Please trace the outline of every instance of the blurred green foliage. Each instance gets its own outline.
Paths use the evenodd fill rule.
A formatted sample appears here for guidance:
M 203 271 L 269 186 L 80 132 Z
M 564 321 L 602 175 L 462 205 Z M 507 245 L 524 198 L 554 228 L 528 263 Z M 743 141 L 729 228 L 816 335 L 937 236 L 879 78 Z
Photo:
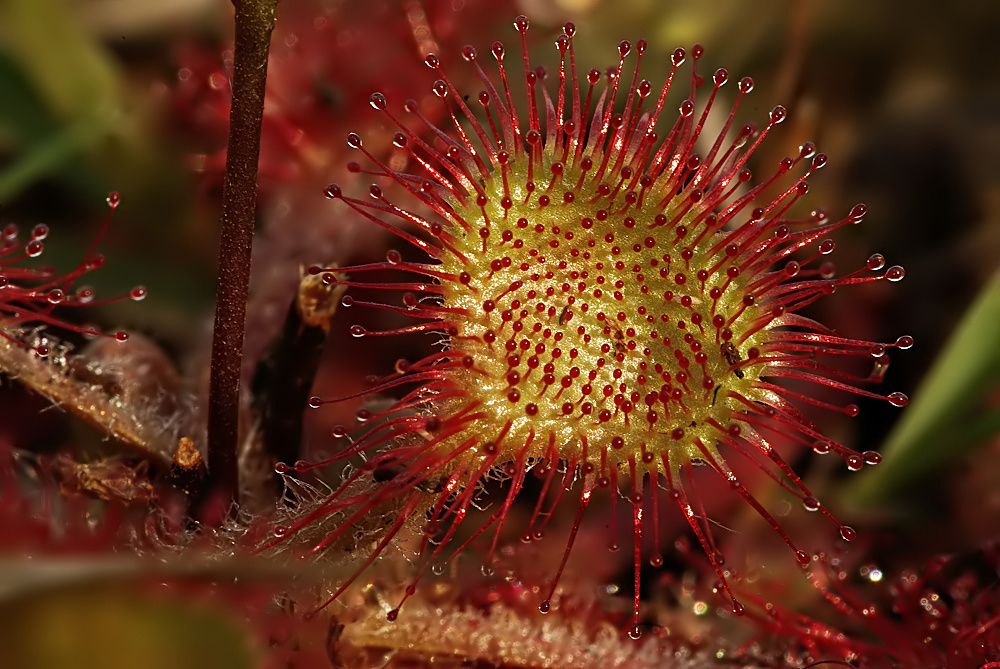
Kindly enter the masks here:
M 181 667 L 192 669 L 241 669 L 254 666 L 246 635 L 231 617 L 204 603 L 169 594 L 145 592 L 134 586 L 99 583 L 63 588 L 0 601 L 0 666 L 21 669 L 75 668 L 80 669 L 175 669 Z
M 991 398 L 995 401 L 1000 388 L 1000 272 L 998 272 L 969 309 L 926 376 L 905 413 L 881 449 L 883 460 L 880 466 L 861 475 L 846 494 L 851 503 L 861 508 L 876 504 L 891 504 L 892 497 L 907 485 L 919 482 L 1000 434 L 1000 407 L 988 405 Z
M 120 116 L 123 94 L 122 71 L 101 43 L 92 35 L 82 31 L 68 0 L 8 0 L 0 5 L 0 37 L 7 50 L 0 54 L 0 98 L 5 102 L 0 108 L 0 143 L 7 162 L 0 171 L 0 203 L 7 203 L 38 179 L 54 177 L 78 187 L 93 186 L 80 161 L 113 132 L 125 132 Z

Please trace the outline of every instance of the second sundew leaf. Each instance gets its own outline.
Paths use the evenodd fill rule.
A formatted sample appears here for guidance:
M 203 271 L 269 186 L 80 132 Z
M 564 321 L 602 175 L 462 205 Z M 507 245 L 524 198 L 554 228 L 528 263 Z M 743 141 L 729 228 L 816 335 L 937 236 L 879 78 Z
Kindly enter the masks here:
M 997 433 L 996 417 L 970 421 L 970 412 L 976 410 L 990 391 L 1000 387 L 1000 272 L 999 270 L 970 307 L 922 383 L 909 410 L 896 426 L 882 448 L 883 462 L 880 467 L 867 473 L 846 491 L 845 500 L 859 507 L 865 507 L 887 499 L 906 485 L 926 476 L 934 469 L 954 461 L 961 454 L 985 442 L 987 436 Z

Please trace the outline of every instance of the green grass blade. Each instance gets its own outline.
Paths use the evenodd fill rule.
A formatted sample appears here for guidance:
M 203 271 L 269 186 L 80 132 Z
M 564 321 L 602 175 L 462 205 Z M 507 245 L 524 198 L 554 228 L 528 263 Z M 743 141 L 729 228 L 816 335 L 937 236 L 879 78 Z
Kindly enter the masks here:
M 905 413 L 882 448 L 883 463 L 860 476 L 844 497 L 852 506 L 869 506 L 885 499 L 907 484 L 922 478 L 934 469 L 946 466 L 967 451 L 984 442 L 989 433 L 995 433 L 997 423 L 995 418 L 976 416 L 975 412 L 990 388 L 1000 384 L 1000 272 L 997 272 L 966 313 L 925 379 Z

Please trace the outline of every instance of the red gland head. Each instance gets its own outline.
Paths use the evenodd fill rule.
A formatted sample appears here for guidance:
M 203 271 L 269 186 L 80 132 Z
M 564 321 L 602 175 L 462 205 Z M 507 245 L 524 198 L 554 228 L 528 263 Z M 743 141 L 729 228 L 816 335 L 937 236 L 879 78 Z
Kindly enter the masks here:
M 829 233 L 862 220 L 864 205 L 837 221 L 817 212 L 805 219 L 787 218 L 790 207 L 809 190 L 806 179 L 827 160 L 808 143 L 755 186 L 745 163 L 787 112 L 776 106 L 760 132 L 750 125 L 733 129 L 736 111 L 753 82 L 743 78 L 717 138 L 703 137 L 707 119 L 728 74 L 719 69 L 707 83 L 695 71 L 702 47 L 675 50 L 665 83 L 657 90 L 638 74 L 646 43 L 620 43 L 618 67 L 580 77 L 574 55 L 572 23 L 556 42 L 561 59 L 554 93 L 545 85 L 546 73 L 523 58 L 527 109 L 516 109 L 502 43 L 492 45 L 500 80 L 487 76 L 475 49 L 466 46 L 461 55 L 480 76 L 484 91 L 468 99 L 451 84 L 433 54 L 424 61 L 439 78 L 432 87 L 452 122 L 447 128 L 433 127 L 413 100 L 402 107 L 418 120 L 403 122 L 379 92 L 370 101 L 399 130 L 393 143 L 424 171 L 405 175 L 367 152 L 359 135 L 350 134 L 347 143 L 377 165 L 376 171 L 409 193 L 417 206 L 398 204 L 373 184 L 368 201 L 350 197 L 334 184 L 326 192 L 428 254 L 429 263 L 404 262 L 396 251 L 385 262 L 348 269 L 356 278 L 371 270 L 397 269 L 419 278 L 373 286 L 404 292 L 401 305 L 370 305 L 423 319 L 421 323 L 384 333 L 353 326 L 355 336 L 381 336 L 419 331 L 445 331 L 444 349 L 418 362 L 404 363 L 368 393 L 410 384 L 413 389 L 383 413 L 364 412 L 374 426 L 360 431 L 337 459 L 369 451 L 369 470 L 392 472 L 383 493 L 361 503 L 356 516 L 394 496 L 404 499 L 416 489 L 431 494 L 433 502 L 405 506 L 413 514 L 430 509 L 424 554 L 429 562 L 462 549 L 446 546 L 477 496 L 477 483 L 498 474 L 513 481 L 503 504 L 496 504 L 481 531 L 503 523 L 528 469 L 541 466 L 545 483 L 525 537 L 538 537 L 569 484 L 579 480 L 578 512 L 553 591 L 594 488 L 618 488 L 620 476 L 629 479 L 633 508 L 637 620 L 642 531 L 651 530 L 656 545 L 652 563 L 660 563 L 656 494 L 643 502 L 643 479 L 663 480 L 725 584 L 723 562 L 691 484 L 691 466 L 707 464 L 779 532 L 802 564 L 810 561 L 730 469 L 725 457 L 740 456 L 773 473 L 810 508 L 831 517 L 767 442 L 772 433 L 839 453 L 853 470 L 877 460 L 877 454 L 858 454 L 821 436 L 789 399 L 830 406 L 774 384 L 777 377 L 788 377 L 864 395 L 853 378 L 826 363 L 850 355 L 876 357 L 875 381 L 884 373 L 886 348 L 913 344 L 908 336 L 888 345 L 846 339 L 794 312 L 844 284 L 902 278 L 901 267 L 877 275 L 885 260 L 875 255 L 864 270 L 837 279 L 820 259 L 834 248 Z M 668 99 L 680 89 L 679 114 L 668 114 Z M 423 233 L 414 235 L 389 222 L 415 224 Z M 336 492 L 328 504 L 341 508 L 346 501 Z M 709 88 L 707 103 L 696 102 L 701 87 Z M 523 37 L 528 21 L 521 16 L 515 24 Z M 905 395 L 892 393 L 890 402 L 905 405 Z M 690 75 L 680 74 L 687 58 L 693 62 Z M 852 415 L 857 407 L 832 407 Z M 855 531 L 841 527 L 845 540 Z

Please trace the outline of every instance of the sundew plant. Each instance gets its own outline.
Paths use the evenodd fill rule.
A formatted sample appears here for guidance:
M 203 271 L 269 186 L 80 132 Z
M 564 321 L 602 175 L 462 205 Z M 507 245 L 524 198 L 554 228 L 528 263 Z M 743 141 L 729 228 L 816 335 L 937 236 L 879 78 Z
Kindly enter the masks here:
M 349 197 L 335 184 L 326 192 L 381 225 L 386 214 L 415 224 L 437 241 L 433 243 L 392 227 L 400 238 L 425 252 L 430 262 L 403 262 L 398 251 L 390 251 L 387 262 L 345 268 L 355 278 L 373 270 L 396 269 L 419 275 L 417 281 L 385 282 L 384 289 L 405 291 L 401 306 L 373 305 L 427 320 L 417 325 L 372 334 L 355 324 L 351 334 L 386 336 L 425 330 L 445 332 L 445 349 L 413 363 L 404 361 L 367 393 L 402 385 L 415 386 L 387 410 L 363 417 L 367 424 L 337 458 L 370 450 L 373 456 L 305 522 L 331 505 L 338 509 L 354 478 L 388 470 L 385 490 L 361 503 L 352 520 L 394 496 L 407 498 L 392 534 L 413 514 L 427 514 L 424 487 L 440 489 L 430 511 L 432 524 L 465 518 L 484 480 L 501 475 L 513 479 L 505 498 L 478 533 L 503 524 L 530 468 L 544 469 L 543 491 L 523 533 L 528 539 L 541 538 L 552 507 L 579 478 L 578 512 L 565 545 L 564 565 L 595 489 L 610 489 L 614 501 L 621 479 L 633 507 L 634 621 L 638 625 L 644 527 L 653 535 L 653 567 L 660 564 L 658 492 L 644 508 L 644 480 L 663 481 L 728 591 L 723 559 L 691 481 L 695 464 L 709 465 L 782 536 L 801 565 L 811 561 L 732 471 L 720 449 L 772 468 L 811 510 L 827 515 L 847 541 L 856 531 L 838 523 L 768 442 L 775 433 L 838 453 L 851 470 L 880 462 L 877 452 L 858 453 L 821 435 L 792 399 L 856 415 L 857 405 L 834 406 L 774 383 L 788 377 L 874 397 L 859 384 L 880 381 L 887 364 L 885 344 L 841 337 L 797 311 L 841 286 L 883 279 L 901 281 L 904 271 L 874 254 L 862 270 L 839 278 L 818 262 L 834 249 L 829 234 L 864 218 L 864 204 L 835 222 L 819 211 L 801 220 L 788 214 L 827 158 L 808 143 L 755 186 L 746 161 L 787 114 L 775 106 L 760 132 L 750 123 L 728 133 L 752 79 L 739 80 L 736 102 L 704 156 L 695 150 L 728 73 L 721 68 L 712 75 L 708 102 L 699 108 L 698 89 L 707 83 L 694 66 L 683 76 L 684 49 L 673 51 L 670 70 L 659 93 L 639 73 L 646 42 L 636 43 L 636 66 L 625 68 L 632 44 L 619 44 L 620 62 L 605 75 L 592 68 L 582 88 L 573 46 L 574 26 L 568 23 L 556 43 L 561 56 L 556 92 L 543 88 L 545 75 L 524 55 L 522 77 L 528 98 L 525 122 L 513 102 L 500 41 L 490 48 L 500 68 L 498 85 L 483 72 L 473 46 L 461 53 L 480 72 L 485 123 L 481 123 L 431 54 L 425 63 L 441 77 L 433 86 L 454 120 L 454 137 L 432 125 L 443 146 L 435 148 L 393 115 L 383 94 L 373 93 L 371 103 L 401 129 L 392 140 L 424 168 L 424 174 L 406 175 L 379 162 L 375 174 L 387 176 L 437 215 L 425 217 L 400 206 L 373 184 L 368 201 Z M 850 355 L 871 359 L 873 370 L 857 378 L 833 365 Z M 676 119 L 658 123 L 674 84 L 686 87 Z M 442 555 L 457 527 L 453 522 L 441 540 L 426 532 L 430 561 Z M 761 202 L 758 195 L 791 174 L 773 199 Z M 886 399 L 899 407 L 907 403 L 906 395 L 893 391 Z M 529 21 L 522 15 L 514 23 L 525 39 Z M 364 152 L 362 139 L 352 132 L 347 144 Z M 890 346 L 910 348 L 913 338 L 903 335 Z M 620 87 L 625 101 L 622 114 L 614 107 Z M 704 50 L 696 44 L 690 57 L 696 64 Z M 350 519 L 331 535 L 352 530 Z M 419 117 L 415 101 L 404 108 Z M 455 116 L 464 115 L 471 133 Z
M 2 234 L 0 241 L 0 560 L 0 659 L 5 666 L 518 667 L 1000 667 L 1000 566 L 995 444 L 1000 308 L 988 227 L 956 245 L 923 227 L 924 216 L 956 227 L 973 208 L 952 206 L 974 180 L 958 178 L 965 132 L 935 134 L 945 104 L 963 99 L 962 78 L 911 72 L 902 64 L 915 49 L 899 34 L 881 98 L 851 78 L 872 69 L 862 37 L 892 18 L 873 9 L 864 21 L 843 22 L 844 8 L 667 8 L 654 15 L 630 7 L 439 0 L 384 0 L 361 4 L 234 0 L 164 28 L 136 2 L 111 13 L 61 0 L 15 1 L 1 13 L 9 46 L 0 71 L 8 108 L 0 118 Z M 64 212 L 73 208 L 82 250 L 70 253 Z M 199 309 L 193 286 L 215 281 L 214 303 Z M 936 284 L 984 287 L 980 296 L 954 289 L 936 303 Z M 950 98 L 915 82 L 949 81 Z

